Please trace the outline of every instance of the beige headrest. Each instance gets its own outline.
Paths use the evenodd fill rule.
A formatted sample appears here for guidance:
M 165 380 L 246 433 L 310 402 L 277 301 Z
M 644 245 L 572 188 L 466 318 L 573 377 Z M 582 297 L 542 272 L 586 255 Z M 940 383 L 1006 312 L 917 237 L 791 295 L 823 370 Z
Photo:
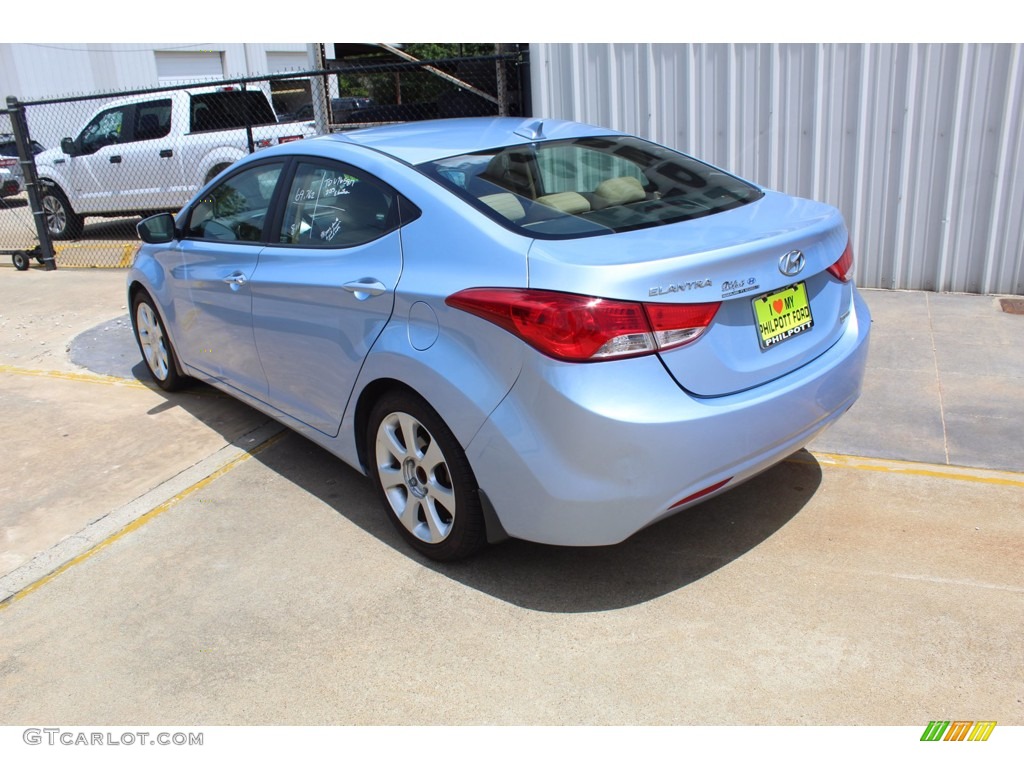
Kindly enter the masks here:
M 595 190 L 595 194 L 604 206 L 620 205 L 643 200 L 646 194 L 640 181 L 636 177 L 624 176 L 603 181 Z
M 510 193 L 498 193 L 480 197 L 479 200 L 510 221 L 518 221 L 526 216 L 525 210 L 517 197 Z
M 568 192 L 555 193 L 541 196 L 537 198 L 537 202 L 557 209 L 570 214 L 577 214 L 586 212 L 591 209 L 590 203 L 587 199 L 577 192 L 567 191 Z

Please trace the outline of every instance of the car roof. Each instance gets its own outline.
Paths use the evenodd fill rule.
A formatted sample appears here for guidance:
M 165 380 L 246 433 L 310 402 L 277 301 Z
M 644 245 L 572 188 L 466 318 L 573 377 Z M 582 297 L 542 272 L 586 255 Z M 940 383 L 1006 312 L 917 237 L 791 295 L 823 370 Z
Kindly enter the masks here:
M 412 122 L 332 134 L 314 140 L 338 141 L 362 145 L 414 165 L 447 157 L 495 148 L 532 143 L 538 141 L 602 135 L 616 135 L 620 132 L 585 124 L 560 120 L 513 117 L 485 117 L 481 118 L 458 118 Z

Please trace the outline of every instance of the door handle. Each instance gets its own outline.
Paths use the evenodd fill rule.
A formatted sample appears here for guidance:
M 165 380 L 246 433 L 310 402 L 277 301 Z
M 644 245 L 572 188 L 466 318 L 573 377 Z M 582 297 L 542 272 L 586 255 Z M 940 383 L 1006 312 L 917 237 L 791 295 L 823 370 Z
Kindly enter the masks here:
M 164 158 L 169 158 L 173 156 L 173 149 L 163 149 L 159 151 L 159 157 Z
M 123 158 L 119 155 L 112 155 L 109 159 L 110 164 L 111 163 L 121 163 Z
M 223 282 L 228 283 L 234 290 L 244 285 L 248 282 L 248 279 L 244 273 L 236 271 L 227 277 L 223 278 Z
M 353 294 L 356 299 L 362 301 L 374 296 L 379 296 L 387 291 L 386 285 L 375 279 L 367 277 L 359 280 L 346 283 L 342 285 L 343 289 Z

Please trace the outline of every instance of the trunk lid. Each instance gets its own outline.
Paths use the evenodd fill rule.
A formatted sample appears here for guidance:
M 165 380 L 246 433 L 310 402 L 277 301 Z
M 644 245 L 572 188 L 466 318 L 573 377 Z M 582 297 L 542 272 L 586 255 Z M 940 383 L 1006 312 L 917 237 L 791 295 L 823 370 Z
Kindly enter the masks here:
M 826 270 L 842 256 L 849 237 L 840 213 L 831 206 L 768 191 L 763 198 L 739 208 L 690 221 L 615 234 L 572 239 L 533 241 L 529 256 L 529 287 L 565 291 L 607 298 L 648 303 L 696 303 L 721 301 L 721 306 L 706 332 L 691 344 L 659 353 L 664 365 L 679 385 L 695 395 L 708 397 L 726 395 L 754 387 L 788 373 L 816 358 L 839 339 L 851 301 L 852 283 L 843 283 Z M 760 322 L 753 302 L 762 303 Z M 800 309 L 805 296 L 810 315 Z M 760 334 L 759 324 L 768 325 Z

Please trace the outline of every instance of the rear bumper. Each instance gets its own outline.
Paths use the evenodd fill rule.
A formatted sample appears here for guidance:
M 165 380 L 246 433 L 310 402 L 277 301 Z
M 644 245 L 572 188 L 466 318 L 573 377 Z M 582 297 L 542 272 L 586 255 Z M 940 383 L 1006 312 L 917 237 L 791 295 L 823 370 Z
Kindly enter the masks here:
M 859 397 L 866 364 L 870 318 L 866 305 L 855 290 L 847 325 L 838 342 L 818 358 L 791 373 L 756 388 L 725 397 L 700 399 L 681 391 L 655 356 L 587 365 L 559 363 L 537 355 L 466 449 L 481 488 L 486 492 L 509 536 L 543 543 L 576 546 L 613 545 L 658 520 L 726 490 L 772 466 L 799 449 L 841 416 Z M 721 489 L 684 504 L 679 501 L 731 477 Z

